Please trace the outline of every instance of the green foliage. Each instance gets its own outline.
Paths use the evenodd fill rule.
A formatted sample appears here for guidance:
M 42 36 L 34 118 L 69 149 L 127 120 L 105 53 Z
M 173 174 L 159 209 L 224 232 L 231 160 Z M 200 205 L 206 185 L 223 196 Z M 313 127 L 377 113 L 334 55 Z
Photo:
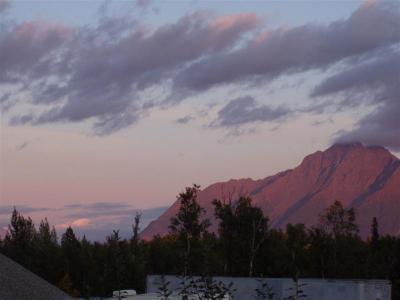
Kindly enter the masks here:
M 335 201 L 332 205 L 325 210 L 320 216 L 320 225 L 313 229 L 314 232 L 310 234 L 312 238 L 317 238 L 321 244 L 314 242 L 314 246 L 319 247 L 320 253 L 316 253 L 324 266 L 322 277 L 347 278 L 362 277 L 365 272 L 365 260 L 365 256 L 366 248 L 364 243 L 358 235 L 359 231 L 356 221 L 356 214 L 353 208 L 345 209 L 340 201 Z
M 224 203 L 219 200 L 214 200 L 213 204 L 215 208 L 215 215 L 219 223 L 218 231 L 225 259 L 224 274 L 244 275 L 253 276 L 255 265 L 255 260 L 258 253 L 266 241 L 268 234 L 268 218 L 264 216 L 262 210 L 258 207 L 252 206 L 251 198 L 241 197 L 235 202 Z
M 26 218 L 23 216 L 14 208 L 11 218 L 10 224 L 8 227 L 8 231 L 5 237 L 4 242 L 4 253 L 16 261 L 30 269 L 35 269 L 34 264 L 34 241 L 36 233 L 36 230 L 32 221 L 30 217 Z
M 61 272 L 60 273 L 61 266 L 59 257 L 60 247 L 58 243 L 57 235 L 56 231 L 54 227 L 50 228 L 50 226 L 47 219 L 40 221 L 39 228 L 36 235 L 34 239 L 33 246 L 35 250 L 35 268 L 40 276 L 50 281 L 51 279 L 59 276 Z
M 320 215 L 320 222 L 325 231 L 337 238 L 341 236 L 357 235 L 359 231 L 358 227 L 355 221 L 355 211 L 353 208 L 347 209 L 344 208 L 341 202 L 335 201 L 330 207 L 326 209 L 324 214 Z
M 379 231 L 377 218 L 375 216 L 372 221 L 371 228 L 371 235 L 370 240 L 371 246 L 375 247 L 378 245 L 380 236 L 379 235 Z
M 201 187 L 197 185 L 193 185 L 193 187 L 187 187 L 185 192 L 179 194 L 177 198 L 180 204 L 178 213 L 173 217 L 171 219 L 171 223 L 169 227 L 172 235 L 174 235 L 181 239 L 186 243 L 187 240 L 199 240 L 206 231 L 210 225 L 209 220 L 202 219 L 206 211 L 198 204 L 197 199 L 197 195 Z
M 81 251 L 81 243 L 77 238 L 72 228 L 68 227 L 65 232 L 62 236 L 61 241 L 61 251 L 63 259 L 63 269 L 65 273 L 69 275 L 73 285 L 77 290 L 82 290 L 82 276 L 80 263 L 81 263 L 80 255 Z
M 170 229 L 171 235 L 175 236 L 180 243 L 180 249 L 183 253 L 183 275 L 186 276 L 192 273 L 194 268 L 194 264 L 198 261 L 197 257 L 202 253 L 195 253 L 196 248 L 198 251 L 200 246 L 200 240 L 204 235 L 210 225 L 210 221 L 204 218 L 205 211 L 197 202 L 197 195 L 201 186 L 195 185 L 191 187 L 187 187 L 185 192 L 179 194 L 177 198 L 180 205 L 178 213 L 173 217 L 171 219 Z
M 65 273 L 61 279 L 58 283 L 57 286 L 68 294 L 74 297 L 78 297 L 80 296 L 80 292 L 76 289 L 73 286 L 73 284 L 68 273 Z
M 344 208 L 340 203 L 336 202 L 321 215 L 321 224 L 307 229 L 303 224 L 288 224 L 285 231 L 268 228 L 268 219 L 259 208 L 253 206 L 250 198 L 242 198 L 226 203 L 214 201 L 215 213 L 220 223 L 217 235 L 207 231 L 208 222 L 204 221 L 204 211 L 197 203 L 198 185 L 189 188 L 177 198 L 184 205 L 173 220 L 170 235 L 156 236 L 150 241 L 141 240 L 139 234 L 140 215 L 133 216 L 132 237 L 124 240 L 116 229 L 102 242 L 92 242 L 76 235 L 72 228 L 68 227 L 58 241 L 56 232 L 45 218 L 36 229 L 30 218 L 22 216 L 18 211 L 13 210 L 7 235 L 0 243 L 0 251 L 32 271 L 76 297 L 110 296 L 113 290 L 134 288 L 139 292 L 145 291 L 146 274 L 183 274 L 186 268 L 188 274 L 204 274 L 200 281 L 188 276 L 181 277 L 181 296 L 187 296 L 200 291 L 205 299 L 219 299 L 223 293 L 232 295 L 233 287 L 211 279 L 215 276 L 243 276 L 270 277 L 291 277 L 297 282 L 300 277 L 343 278 L 377 278 L 391 280 L 393 284 L 392 299 L 400 300 L 400 238 L 378 234 L 378 220 L 372 220 L 370 237 L 366 242 L 359 237 L 354 210 Z M 273 299 L 273 290 L 262 282 L 254 293 L 255 299 Z M 303 285 L 297 284 L 292 289 L 290 299 L 302 299 Z M 168 285 L 164 282 L 163 297 L 170 297 Z
M 286 230 L 286 243 L 289 257 L 291 258 L 291 262 L 289 266 L 288 271 L 291 276 L 289 276 L 296 279 L 300 276 L 306 276 L 305 270 L 309 264 L 308 257 L 307 253 L 309 245 L 309 239 L 304 224 L 297 224 L 293 225 L 288 223 Z

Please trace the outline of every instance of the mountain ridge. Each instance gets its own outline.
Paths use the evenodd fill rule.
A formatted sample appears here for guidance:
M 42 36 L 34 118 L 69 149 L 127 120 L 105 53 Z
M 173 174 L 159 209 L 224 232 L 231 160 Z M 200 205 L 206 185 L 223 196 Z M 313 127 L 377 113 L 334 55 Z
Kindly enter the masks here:
M 237 179 L 211 184 L 200 192 L 198 196 L 198 202 L 206 211 L 206 217 L 210 219 L 212 224 L 211 230 L 216 231 L 217 226 L 213 214 L 212 200 L 216 198 L 223 200 L 230 199 L 234 200 L 241 196 L 250 196 L 253 200 L 253 204 L 262 208 L 265 214 L 269 217 L 273 228 L 284 228 L 287 223 L 303 223 L 310 227 L 317 223 L 319 214 L 336 200 L 341 201 L 345 207 L 355 207 L 357 211 L 357 220 L 360 226 L 360 232 L 363 237 L 368 237 L 370 223 L 373 217 L 377 216 L 382 234 L 400 234 L 400 221 L 394 216 L 400 214 L 400 160 L 386 149 L 380 146 L 365 146 L 358 142 L 350 144 L 335 144 L 324 151 L 317 151 L 306 156 L 298 166 L 261 179 L 255 180 L 249 178 Z M 179 204 L 176 200 L 169 209 L 156 220 L 150 223 L 141 234 L 144 239 L 151 239 L 154 234 L 165 235 L 168 231 L 169 219 L 179 210 Z

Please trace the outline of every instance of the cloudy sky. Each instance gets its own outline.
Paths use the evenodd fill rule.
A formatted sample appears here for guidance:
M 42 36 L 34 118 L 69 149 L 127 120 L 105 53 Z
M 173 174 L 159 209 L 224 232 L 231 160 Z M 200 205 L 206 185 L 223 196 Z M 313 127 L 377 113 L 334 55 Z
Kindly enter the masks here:
M 297 165 L 306 154 L 326 148 L 332 143 L 360 141 L 368 145 L 381 145 L 400 155 L 400 1 L 194 1 L 14 1 L 0 0 L 0 102 L 1 120 L 0 203 L 0 228 L 6 225 L 13 205 L 36 220 L 46 217 L 61 230 L 69 225 L 95 239 L 118 227 L 127 234 L 136 211 L 142 211 L 144 224 L 162 212 L 185 186 L 197 183 L 204 187 L 213 182 L 245 177 L 260 178 Z

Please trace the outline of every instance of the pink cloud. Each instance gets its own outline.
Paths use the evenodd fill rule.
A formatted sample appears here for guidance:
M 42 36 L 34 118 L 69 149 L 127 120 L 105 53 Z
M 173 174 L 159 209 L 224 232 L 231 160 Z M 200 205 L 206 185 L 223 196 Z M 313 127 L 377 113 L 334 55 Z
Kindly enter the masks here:
M 74 220 L 71 225 L 71 226 L 76 227 L 85 227 L 91 224 L 90 219 L 86 218 L 82 218 L 80 219 Z
M 56 228 L 60 228 L 61 229 L 69 227 L 69 226 L 74 228 L 89 227 L 87 226 L 91 225 L 91 220 L 87 218 L 78 218 L 80 219 L 73 220 L 73 221 L 69 223 L 65 223 L 56 225 Z
M 254 43 L 258 44 L 261 43 L 265 42 L 273 33 L 273 31 L 269 29 L 267 29 L 263 31 L 255 36 L 254 41 Z
M 55 23 L 48 23 L 40 21 L 28 21 L 17 26 L 14 30 L 14 38 L 19 39 L 34 39 L 33 42 L 45 42 L 48 40 L 52 39 L 53 41 L 58 43 L 60 40 L 69 38 L 73 30 L 61 24 Z
M 233 28 L 238 27 L 249 29 L 251 29 L 255 27 L 260 23 L 260 19 L 259 18 L 256 14 L 252 13 L 241 13 L 243 14 L 230 15 L 219 17 L 216 19 L 211 23 L 211 27 L 216 30 L 229 30 Z

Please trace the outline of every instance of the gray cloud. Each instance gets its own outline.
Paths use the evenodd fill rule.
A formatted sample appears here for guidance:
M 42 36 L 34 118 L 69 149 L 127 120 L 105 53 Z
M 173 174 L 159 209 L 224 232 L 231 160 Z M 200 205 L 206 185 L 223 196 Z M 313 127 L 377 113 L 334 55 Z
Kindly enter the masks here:
M 145 9 L 149 7 L 152 3 L 154 1 L 150 0 L 136 0 L 135 2 L 135 6 L 139 8 Z
M 340 101 L 341 109 L 366 103 L 362 96 L 370 91 L 372 86 L 378 86 L 379 94 L 374 90 L 375 97 L 368 104 L 385 103 L 379 106 L 389 106 L 388 112 L 396 111 L 397 106 L 394 102 L 378 100 L 393 94 L 392 81 L 387 74 L 395 72 L 388 67 L 378 65 L 379 59 L 387 57 L 392 49 L 398 47 L 400 40 L 400 6 L 398 2 L 365 2 L 347 18 L 326 25 L 310 24 L 295 27 L 274 29 L 264 28 L 256 14 L 245 14 L 217 17 L 208 12 L 198 12 L 184 16 L 175 23 L 163 25 L 152 29 L 131 18 L 118 18 L 101 15 L 96 25 L 72 28 L 40 21 L 1 24 L 3 29 L 0 33 L 0 86 L 8 86 L 0 91 L 1 109 L 10 113 L 8 120 L 11 125 L 28 124 L 42 124 L 56 122 L 90 122 L 93 126 L 93 133 L 100 135 L 109 134 L 136 123 L 153 108 L 159 106 L 174 105 L 192 93 L 199 93 L 215 86 L 234 83 L 264 83 L 282 75 L 313 70 L 328 70 L 332 65 L 343 70 L 339 73 L 329 78 L 316 87 L 312 94 L 313 98 L 347 92 L 347 103 Z M 290 111 L 281 107 L 275 108 L 257 104 L 252 98 L 232 99 L 219 113 L 211 127 L 236 127 L 249 123 L 281 120 L 290 115 Z M 29 104 L 39 109 L 15 114 L 10 108 L 21 99 L 29 99 Z M 377 110 L 368 118 L 375 123 L 375 131 L 388 127 L 381 122 L 383 110 Z M 323 110 L 323 106 L 313 103 L 309 110 L 303 109 L 302 113 Z M 373 78 L 373 68 L 380 74 L 380 78 L 389 78 L 385 83 Z M 367 121 L 360 120 L 358 132 L 365 132 Z M 364 75 L 357 79 L 351 72 L 360 72 Z M 189 118 L 181 118 L 177 123 L 185 123 Z
M 10 2 L 7 0 L 0 0 L 0 14 L 8 9 L 10 5 Z
M 193 116 L 189 115 L 188 115 L 186 116 L 185 116 L 181 118 L 176 119 L 175 122 L 175 123 L 180 124 L 186 124 L 195 119 Z
M 64 208 L 68 209 L 75 208 L 90 210 L 97 210 L 106 211 L 110 209 L 122 209 L 130 207 L 131 206 L 125 203 L 102 202 L 94 202 L 96 203 L 83 204 L 79 203 L 75 204 L 69 204 L 64 206 Z
M 92 209 L 84 209 L 71 212 L 67 212 L 66 217 L 71 218 L 94 218 L 104 216 L 115 216 L 113 217 L 129 216 L 131 217 L 140 212 L 140 210 L 135 208 L 130 207 L 128 208 L 122 208 L 124 209 L 116 208 L 110 208 L 109 210 L 99 209 L 100 210 Z
M 334 22 L 326 26 L 311 24 L 290 28 L 283 28 L 268 31 L 259 37 L 252 40 L 243 47 L 236 50 L 218 53 L 194 63 L 175 78 L 175 88 L 180 89 L 186 89 L 200 91 L 208 89 L 216 85 L 249 80 L 261 77 L 265 80 L 270 80 L 282 74 L 289 74 L 319 68 L 324 68 L 343 60 L 356 59 L 364 54 L 400 42 L 400 19 L 399 4 L 395 2 L 387 2 L 365 3 L 347 19 Z
M 69 218 L 94 218 L 104 216 L 113 216 L 117 218 L 122 218 L 126 217 L 131 220 L 136 213 L 142 213 L 142 221 L 144 222 L 149 219 L 152 219 L 157 217 L 168 208 L 166 207 L 158 207 L 146 209 L 140 209 L 132 207 L 130 204 L 124 203 L 102 202 L 96 202 L 98 203 L 82 204 L 73 204 L 65 205 L 63 209 L 65 212 L 65 216 Z
M 120 230 L 120 234 L 125 238 L 128 238 L 132 236 L 132 226 L 136 213 L 141 213 L 141 219 L 140 228 L 143 229 L 152 221 L 159 217 L 168 207 L 159 207 L 144 209 L 137 209 L 128 204 L 124 203 L 100 202 L 99 203 L 87 204 L 74 204 L 65 206 L 65 218 L 74 219 L 87 218 L 91 220 L 92 226 L 82 228 L 78 227 L 74 230 L 81 236 L 86 235 L 86 237 L 92 240 L 103 240 L 114 230 Z M 101 217 L 106 217 L 111 221 L 106 221 Z M 99 222 L 95 221 L 98 217 L 102 220 Z
M 245 124 L 257 122 L 266 122 L 277 121 L 281 120 L 285 118 L 292 113 L 289 109 L 283 107 L 273 108 L 266 105 L 261 105 L 257 103 L 255 99 L 249 96 L 234 99 L 230 101 L 218 112 L 218 116 L 216 120 L 211 124 L 211 127 L 238 127 Z
M 400 152 L 400 123 L 399 119 L 400 113 L 400 105 L 392 103 L 362 118 L 358 123 L 356 129 L 349 131 L 343 131 L 338 133 L 337 136 L 336 141 L 343 142 L 349 142 L 360 141 L 368 145 L 383 145 Z
M 341 142 L 349 142 L 360 141 L 369 145 L 383 145 L 396 150 L 400 150 L 400 63 L 400 48 L 394 48 L 377 57 L 372 57 L 368 60 L 362 61 L 341 71 L 326 79 L 316 87 L 311 96 L 326 96 L 335 95 L 342 99 L 341 106 L 357 106 L 363 104 L 371 105 L 376 108 L 370 113 L 360 119 L 354 130 L 346 131 L 342 131 L 337 134 L 335 140 Z
M 70 218 L 96 217 L 106 215 L 122 215 L 131 214 L 137 211 L 129 205 L 124 203 L 100 202 L 95 203 L 87 204 L 72 204 L 64 206 L 64 208 L 67 212 L 66 211 L 66 216 Z
M 56 63 L 52 56 L 56 50 L 60 48 L 67 36 L 72 33 L 70 29 L 57 24 L 44 23 L 40 21 L 29 21 L 17 25 L 1 24 L 3 28 L 0 31 L 0 84 L 14 84 L 24 88 L 28 86 L 31 81 L 50 76 L 52 71 L 55 71 Z
M 17 211 L 24 214 L 27 213 L 42 211 L 46 211 L 50 210 L 47 208 L 31 207 L 32 206 L 20 205 L 13 206 L 11 205 L 3 205 L 1 206 L 0 207 L 0 215 L 7 215 L 11 216 L 12 210 L 13 212 L 14 207 L 18 210 Z
M 132 237 L 132 226 L 136 213 L 141 213 L 141 219 L 140 227 L 143 229 L 152 221 L 159 217 L 168 207 L 158 207 L 143 209 L 136 209 L 129 204 L 125 203 L 99 202 L 95 203 L 85 204 L 80 203 L 64 205 L 62 208 L 45 208 L 22 205 L 16 205 L 16 209 L 26 217 L 33 213 L 43 212 L 48 213 L 51 220 L 51 214 L 56 214 L 61 222 L 67 222 L 64 224 L 72 224 L 74 220 L 85 219 L 89 219 L 90 226 L 81 227 L 77 226 L 74 230 L 80 236 L 86 235 L 86 237 L 92 240 L 105 240 L 106 236 L 110 234 L 113 230 L 120 230 L 121 235 L 126 238 Z M 0 227 L 4 227 L 8 225 L 14 206 L 8 205 L 0 206 Z M 63 229 L 61 228 L 60 235 Z
M 374 91 L 374 97 L 364 98 L 364 101 L 368 100 L 376 100 L 376 94 L 381 95 L 381 99 L 390 101 L 396 95 L 392 89 L 397 87 L 399 82 L 400 66 L 400 49 L 392 49 L 380 55 L 376 55 L 355 64 L 350 65 L 343 70 L 327 78 L 317 85 L 311 95 L 314 96 L 324 96 L 341 92 L 348 92 L 349 94 L 362 92 L 368 90 L 368 95 L 370 91 Z
M 126 22 L 120 19 L 102 18 L 97 26 L 75 29 L 55 58 L 51 54 L 51 49 L 62 44 L 56 32 L 54 38 L 46 40 L 47 32 L 40 35 L 41 40 L 36 41 L 31 37 L 32 42 L 26 47 L 27 42 L 16 33 L 17 28 L 10 29 L 2 43 L 9 51 L 9 58 L 0 57 L 1 61 L 7 61 L 0 82 L 7 80 L 21 82 L 22 71 L 28 68 L 35 74 L 29 74 L 31 81 L 29 87 L 33 95 L 33 103 L 51 105 L 52 108 L 38 115 L 21 115 L 11 118 L 11 124 L 40 124 L 54 122 L 78 122 L 94 118 L 95 133 L 107 134 L 128 126 L 136 122 L 148 105 L 147 103 L 158 99 L 142 99 L 139 93 L 149 87 L 160 83 L 174 73 L 186 63 L 205 55 L 231 48 L 239 42 L 241 36 L 258 25 L 258 19 L 254 14 L 248 14 L 219 18 L 205 12 L 198 12 L 181 18 L 177 23 L 160 26 L 154 30 L 149 30 L 134 22 Z M 49 82 L 40 76 L 44 73 L 57 78 L 58 83 Z M 37 26 L 32 22 L 25 31 L 38 31 Z M 11 53 L 14 48 L 26 49 L 15 54 Z M 30 49 L 31 44 L 38 44 L 37 48 Z

